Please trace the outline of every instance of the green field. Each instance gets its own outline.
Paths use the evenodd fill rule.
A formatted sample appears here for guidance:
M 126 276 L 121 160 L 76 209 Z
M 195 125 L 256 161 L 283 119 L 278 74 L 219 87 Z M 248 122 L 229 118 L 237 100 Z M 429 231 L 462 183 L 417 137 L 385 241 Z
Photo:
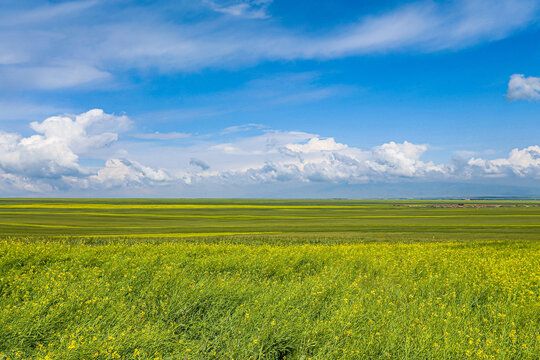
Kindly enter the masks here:
M 99 359 L 408 359 L 538 359 L 540 340 L 540 202 L 495 201 L 209 200 L 112 200 L 0 199 L 0 358 Z

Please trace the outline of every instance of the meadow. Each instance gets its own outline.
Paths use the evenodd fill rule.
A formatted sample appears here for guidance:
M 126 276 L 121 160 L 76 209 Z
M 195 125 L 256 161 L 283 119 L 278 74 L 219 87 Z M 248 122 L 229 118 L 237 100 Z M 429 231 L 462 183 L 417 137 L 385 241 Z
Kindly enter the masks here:
M 540 346 L 540 202 L 492 201 L 210 200 L 132 200 L 0 199 L 0 359 L 397 359 L 539 359 Z

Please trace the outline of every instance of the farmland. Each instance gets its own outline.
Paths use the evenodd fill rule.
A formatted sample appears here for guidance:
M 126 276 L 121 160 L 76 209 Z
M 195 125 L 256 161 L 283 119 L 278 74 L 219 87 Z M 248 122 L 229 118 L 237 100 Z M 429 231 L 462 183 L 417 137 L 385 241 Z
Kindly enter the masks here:
M 234 200 L 113 200 L 5 199 L 0 201 L 0 358 L 101 359 L 123 358 L 128 359 L 389 359 L 537 359 L 540 346 L 540 203 L 532 201 L 464 201 Z

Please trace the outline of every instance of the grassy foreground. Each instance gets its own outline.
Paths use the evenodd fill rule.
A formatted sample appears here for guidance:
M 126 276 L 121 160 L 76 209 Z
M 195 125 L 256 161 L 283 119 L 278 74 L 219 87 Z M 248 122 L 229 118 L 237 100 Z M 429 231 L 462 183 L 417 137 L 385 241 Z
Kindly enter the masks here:
M 36 202 L 32 208 L 15 208 L 7 205 L 25 205 L 24 201 L 5 201 L 0 211 L 18 213 L 2 219 L 5 229 L 0 245 L 0 358 L 87 359 L 150 359 L 339 359 L 537 359 L 540 348 L 540 253 L 538 207 L 472 209 L 434 208 L 395 208 L 384 202 L 352 204 L 332 203 L 276 205 L 282 208 L 174 208 L 134 208 L 120 209 L 102 204 L 92 212 L 120 215 L 56 215 Z M 91 213 L 81 202 L 69 201 L 57 213 Z M 190 221 L 189 215 L 205 216 L 197 224 L 205 232 L 181 231 Z M 101 223 L 98 217 L 117 216 L 133 219 L 119 230 L 118 223 Z M 290 216 L 277 219 L 254 217 L 266 211 L 268 216 Z M 147 224 L 144 215 L 158 215 L 161 225 L 152 219 Z M 46 230 L 33 233 L 35 225 L 47 225 Z M 216 216 L 233 216 L 230 221 L 216 220 Z

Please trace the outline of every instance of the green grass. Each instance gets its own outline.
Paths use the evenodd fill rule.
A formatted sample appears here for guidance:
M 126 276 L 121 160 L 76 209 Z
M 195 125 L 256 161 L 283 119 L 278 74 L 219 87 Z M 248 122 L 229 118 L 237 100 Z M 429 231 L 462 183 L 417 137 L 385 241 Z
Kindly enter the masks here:
M 438 208 L 393 206 L 397 204 L 441 204 L 457 202 L 301 200 L 297 201 L 271 200 L 108 200 L 8 199 L 0 201 L 0 358 L 101 359 L 123 358 L 128 359 L 357 359 L 538 359 L 540 340 L 540 209 L 535 202 L 496 202 L 517 207 L 477 208 Z
M 0 199 L 0 235 L 14 236 L 19 235 L 59 236 L 108 235 L 132 236 L 136 234 L 243 233 L 278 233 L 293 237 L 299 234 L 315 234 L 312 238 L 316 240 L 321 233 L 327 236 L 350 233 L 354 235 L 372 235 L 376 238 L 382 234 L 397 233 L 418 234 L 420 238 L 434 238 L 454 240 L 473 234 L 488 239 L 537 239 L 540 228 L 540 208 L 537 202 L 497 202 L 504 205 L 519 205 L 519 207 L 477 208 L 438 208 L 395 206 L 399 205 L 438 204 L 456 204 L 458 201 L 372 201 L 326 200 L 187 200 L 180 201 L 164 200 L 57 200 Z M 476 203 L 491 204 L 485 201 Z

